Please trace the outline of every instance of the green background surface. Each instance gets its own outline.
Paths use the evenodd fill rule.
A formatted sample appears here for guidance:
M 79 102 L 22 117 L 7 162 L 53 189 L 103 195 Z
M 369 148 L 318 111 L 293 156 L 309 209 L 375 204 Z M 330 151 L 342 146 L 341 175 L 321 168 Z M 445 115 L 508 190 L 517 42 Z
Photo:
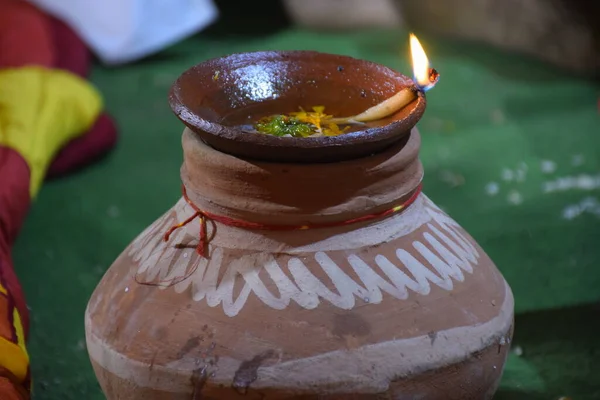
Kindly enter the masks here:
M 574 400 L 600 399 L 600 204 L 600 132 L 597 85 L 522 57 L 480 46 L 420 36 L 423 45 L 442 76 L 439 85 L 428 94 L 428 108 L 419 125 L 423 138 L 421 157 L 426 169 L 425 192 L 467 229 L 492 257 L 512 287 L 516 301 L 516 332 L 513 345 L 523 353 L 510 355 L 497 399 L 555 399 L 567 395 Z M 204 60 L 234 52 L 274 49 L 308 49 L 343 54 L 383 63 L 410 75 L 406 31 L 367 31 L 352 33 L 315 33 L 290 28 L 276 34 L 257 37 L 216 38 L 208 35 L 194 37 L 144 61 L 118 68 L 94 67 L 92 79 L 105 97 L 106 107 L 119 123 L 121 138 L 117 149 L 105 160 L 73 175 L 46 184 L 32 208 L 14 252 L 14 260 L 31 308 L 32 324 L 29 346 L 35 387 L 34 400 L 103 399 L 85 350 L 83 315 L 87 300 L 106 269 L 131 240 L 179 198 L 179 170 L 182 159 L 180 136 L 183 127 L 167 106 L 167 92 L 172 82 L 186 68 Z M 547 182 L 562 182 L 562 190 L 549 191 Z

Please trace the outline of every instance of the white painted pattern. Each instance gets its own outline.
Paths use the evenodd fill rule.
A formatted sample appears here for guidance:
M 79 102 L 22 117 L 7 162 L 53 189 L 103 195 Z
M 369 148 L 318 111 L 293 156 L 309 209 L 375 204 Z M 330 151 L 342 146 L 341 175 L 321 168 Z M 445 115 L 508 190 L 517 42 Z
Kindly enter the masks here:
M 345 272 L 332 258 L 330 253 L 323 251 L 292 256 L 285 264 L 268 252 L 254 252 L 243 255 L 225 265 L 224 261 L 226 249 L 211 245 L 211 258 L 205 259 L 193 254 L 191 248 L 185 251 L 172 245 L 185 239 L 185 231 L 181 230 L 166 244 L 162 242 L 162 232 L 175 222 L 173 218 L 166 215 L 146 230 L 132 246 L 130 254 L 138 266 L 138 274 L 143 280 L 166 283 L 163 288 L 170 287 L 169 282 L 178 282 L 171 287 L 180 294 L 189 288 L 195 301 L 205 301 L 211 307 L 222 306 L 225 314 L 232 317 L 240 312 L 252 294 L 268 306 L 277 310 L 284 310 L 292 301 L 306 309 L 315 309 L 323 300 L 345 311 L 354 308 L 358 302 L 381 303 L 385 293 L 399 300 L 407 299 L 410 291 L 423 295 L 429 294 L 432 284 L 451 292 L 455 283 L 464 281 L 466 273 L 472 273 L 480 255 L 473 244 L 463 236 L 457 224 L 423 196 L 424 200 L 422 204 L 430 218 L 424 225 L 421 237 L 409 244 L 397 237 L 385 246 L 396 245 L 395 257 L 389 258 L 379 254 L 368 260 L 358 250 L 346 256 L 349 264 L 358 277 L 358 281 Z M 306 265 L 309 257 L 319 266 L 320 272 Z M 187 253 L 188 262 L 173 262 L 175 258 L 181 257 Z M 331 282 L 330 288 L 317 276 L 324 276 Z M 427 263 L 420 262 L 416 255 L 422 257 Z M 241 289 L 233 287 L 242 284 Z
M 395 339 L 351 349 L 344 348 L 303 358 L 289 360 L 259 367 L 256 379 L 251 386 L 255 389 L 281 387 L 291 390 L 304 390 L 312 388 L 322 394 L 370 393 L 375 394 L 388 390 L 390 383 L 401 377 L 458 364 L 491 345 L 500 346 L 508 340 L 513 319 L 514 301 L 509 286 L 504 284 L 504 302 L 498 305 L 498 312 L 490 321 L 438 331 L 435 343 L 431 344 L 431 337 L 427 334 L 409 338 Z M 85 316 L 87 347 L 91 359 L 115 375 L 136 385 L 162 391 L 178 393 L 190 393 L 189 381 L 193 371 L 198 368 L 198 357 L 186 356 L 172 361 L 166 365 L 154 365 L 150 369 L 148 362 L 142 362 L 118 352 L 115 348 L 97 336 L 89 312 Z M 209 381 L 214 385 L 230 385 L 241 365 L 241 360 L 223 355 L 219 358 L 218 367 Z M 270 345 L 265 343 L 263 349 Z

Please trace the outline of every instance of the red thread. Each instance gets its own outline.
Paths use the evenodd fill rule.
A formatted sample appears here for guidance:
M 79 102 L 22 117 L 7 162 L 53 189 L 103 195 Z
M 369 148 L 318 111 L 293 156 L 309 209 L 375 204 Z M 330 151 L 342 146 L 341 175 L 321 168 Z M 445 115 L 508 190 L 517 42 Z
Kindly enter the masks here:
M 406 201 L 399 205 L 378 213 L 370 214 L 348 220 L 316 224 L 300 225 L 271 225 L 235 219 L 210 213 L 199 209 L 188 197 L 185 185 L 182 185 L 182 195 L 185 200 L 194 210 L 194 214 L 184 221 L 173 226 L 166 232 L 163 238 L 165 242 L 169 240 L 171 234 L 176 230 L 188 224 L 196 218 L 200 218 L 200 223 L 199 242 L 196 248 L 196 252 L 204 257 L 207 243 L 207 235 L 206 222 L 207 218 L 225 225 L 249 229 L 263 230 L 282 231 L 302 230 L 335 227 L 358 223 L 389 216 L 404 210 L 414 202 L 418 197 L 423 187 L 420 183 L 411 196 Z

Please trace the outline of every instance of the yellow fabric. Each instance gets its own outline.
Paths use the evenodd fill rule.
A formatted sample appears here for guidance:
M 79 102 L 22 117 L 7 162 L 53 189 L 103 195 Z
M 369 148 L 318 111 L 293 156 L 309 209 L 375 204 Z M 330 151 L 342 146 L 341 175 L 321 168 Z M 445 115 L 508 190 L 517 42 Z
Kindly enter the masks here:
M 7 311 L 12 314 L 12 325 L 9 329 L 15 333 L 17 338 L 17 344 L 8 339 L 0 335 L 0 366 L 8 369 L 21 381 L 25 379 L 28 371 L 29 359 L 25 344 L 25 338 L 24 331 L 20 315 L 17 309 L 11 306 L 5 299 L 0 298 L 0 306 L 8 306 L 13 309 Z M 0 292 L 7 296 L 8 294 L 7 290 L 0 281 Z M 10 323 L 6 319 L 0 322 L 1 323 Z
M 24 353 L 21 347 L 0 336 L 0 365 L 12 372 L 20 381 L 24 380 L 27 374 L 29 361 L 27 353 Z
M 26 161 L 30 169 L 30 192 L 32 199 L 36 196 L 47 169 L 57 152 L 69 141 L 86 132 L 96 120 L 102 109 L 102 101 L 100 95 L 92 85 L 75 75 L 65 71 L 48 69 L 41 67 L 31 66 L 0 70 L 0 145 L 15 149 Z
M 13 324 L 17 338 L 17 344 L 21 349 L 28 360 L 28 353 L 26 348 L 25 335 L 21 319 L 18 311 L 15 307 L 13 310 Z

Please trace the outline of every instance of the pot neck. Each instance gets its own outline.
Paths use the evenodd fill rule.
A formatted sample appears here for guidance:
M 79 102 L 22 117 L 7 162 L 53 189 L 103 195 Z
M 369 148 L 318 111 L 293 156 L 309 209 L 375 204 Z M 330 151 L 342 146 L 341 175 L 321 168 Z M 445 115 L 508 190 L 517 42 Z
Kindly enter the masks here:
M 190 129 L 185 129 L 183 135 L 184 162 L 181 169 L 181 177 L 191 201 L 200 209 L 212 214 L 255 223 L 288 225 L 325 223 L 346 220 L 384 211 L 406 201 L 417 189 L 423 177 L 423 169 L 418 157 L 420 146 L 420 135 L 414 128 L 408 136 L 382 152 L 368 157 L 341 162 L 320 164 L 273 163 L 242 159 L 218 151 L 205 144 Z

